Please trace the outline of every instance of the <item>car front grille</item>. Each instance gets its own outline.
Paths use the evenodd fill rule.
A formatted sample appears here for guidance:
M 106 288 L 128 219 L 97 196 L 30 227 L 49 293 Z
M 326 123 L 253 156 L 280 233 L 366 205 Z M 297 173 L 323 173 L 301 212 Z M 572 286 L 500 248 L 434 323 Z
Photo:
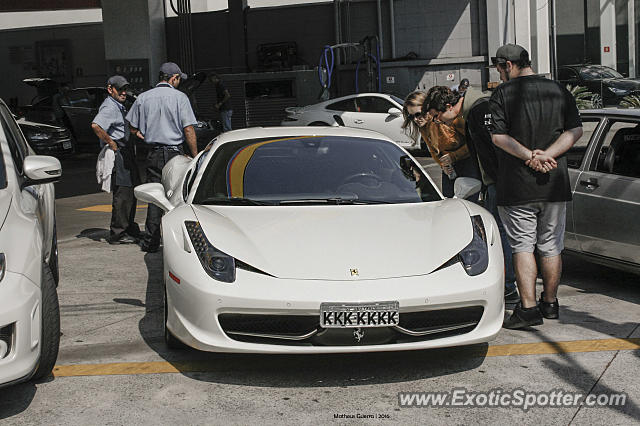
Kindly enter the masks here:
M 220 324 L 225 332 L 248 333 L 278 335 L 288 336 L 289 335 L 304 335 L 316 329 L 319 324 L 319 316 L 269 315 L 243 314 L 222 314 L 218 316 Z
M 0 328 L 0 342 L 3 342 L 4 345 L 6 345 L 6 351 L 0 351 L 0 359 L 6 358 L 11 352 L 13 347 L 14 341 L 15 327 L 15 323 Z
M 481 320 L 484 310 L 482 306 L 467 307 L 400 313 L 400 321 L 398 326 L 367 328 L 358 329 L 363 333 L 362 337 L 356 338 L 355 328 L 337 328 L 325 329 L 319 326 L 319 315 L 290 315 L 244 314 L 227 313 L 218 316 L 218 320 L 225 334 L 231 339 L 243 342 L 286 345 L 329 346 L 359 346 L 416 342 L 436 339 L 464 334 L 473 330 Z

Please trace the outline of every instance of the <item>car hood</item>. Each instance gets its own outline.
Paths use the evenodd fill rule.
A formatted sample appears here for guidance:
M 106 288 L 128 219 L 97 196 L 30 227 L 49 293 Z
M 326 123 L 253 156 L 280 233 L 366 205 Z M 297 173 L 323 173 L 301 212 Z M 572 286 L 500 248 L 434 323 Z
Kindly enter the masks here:
M 4 190 L 0 190 L 0 229 L 1 229 L 6 219 L 9 209 L 11 205 L 12 195 L 10 191 L 6 189 L 2 189 Z
M 56 132 L 64 129 L 60 127 L 43 123 L 33 122 L 22 118 L 17 120 L 20 127 L 27 127 L 34 130 L 38 130 L 46 132 Z
M 251 266 L 279 278 L 331 280 L 360 280 L 422 275 L 432 272 L 462 250 L 472 240 L 472 230 L 468 212 L 461 201 L 451 199 L 436 202 L 388 205 L 294 206 L 193 206 L 193 210 L 210 242 L 218 249 Z
M 629 91 L 640 90 L 640 81 L 633 79 L 603 79 L 603 84 L 607 86 Z

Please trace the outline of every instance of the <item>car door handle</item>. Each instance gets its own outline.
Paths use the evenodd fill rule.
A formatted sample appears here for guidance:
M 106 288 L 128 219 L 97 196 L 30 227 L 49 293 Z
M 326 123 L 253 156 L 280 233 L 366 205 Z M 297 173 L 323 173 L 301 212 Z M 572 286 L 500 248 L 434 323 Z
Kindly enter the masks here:
M 355 119 L 354 122 L 356 124 L 363 124 L 364 122 L 364 120 L 360 119 Z
M 599 187 L 598 179 L 596 178 L 587 178 L 589 179 L 580 180 L 579 182 L 582 186 L 595 188 Z

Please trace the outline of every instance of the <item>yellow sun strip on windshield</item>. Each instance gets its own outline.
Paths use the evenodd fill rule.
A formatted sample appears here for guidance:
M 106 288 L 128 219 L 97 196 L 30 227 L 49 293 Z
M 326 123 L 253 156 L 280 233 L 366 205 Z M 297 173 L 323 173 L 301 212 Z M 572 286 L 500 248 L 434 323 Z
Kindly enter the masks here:
M 107 213 L 112 211 L 112 205 L 96 205 L 92 206 L 81 208 L 76 209 L 77 211 L 98 212 L 103 212 Z M 135 207 L 138 209 L 142 209 L 147 208 L 147 204 L 141 205 L 143 204 L 140 204 Z
M 430 349 L 435 353 L 472 358 L 478 357 L 482 358 L 536 355 L 546 355 L 572 353 L 586 353 L 620 351 L 635 351 L 640 350 L 640 338 L 582 340 L 574 341 L 543 342 L 484 346 L 480 345 L 473 345 L 449 348 Z M 53 370 L 54 377 L 100 376 L 116 375 L 129 375 L 175 373 L 200 372 L 215 372 L 220 371 L 220 364 L 207 361 L 183 360 L 181 361 L 125 362 L 117 363 L 56 365 Z
M 277 139 L 260 142 L 244 147 L 234 156 L 229 165 L 227 173 L 228 191 L 229 197 L 244 197 L 244 185 L 243 187 L 245 170 L 255 151 L 262 146 L 270 143 L 291 140 L 296 140 L 308 138 L 314 138 L 319 136 L 316 135 L 312 136 L 301 136 Z

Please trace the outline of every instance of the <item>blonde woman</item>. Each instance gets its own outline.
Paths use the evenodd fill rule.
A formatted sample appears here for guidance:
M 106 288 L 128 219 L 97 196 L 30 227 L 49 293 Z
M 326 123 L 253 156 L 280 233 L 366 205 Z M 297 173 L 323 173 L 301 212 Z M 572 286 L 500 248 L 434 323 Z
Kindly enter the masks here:
M 421 137 L 420 128 L 427 124 L 427 118 L 422 112 L 422 106 L 427 97 L 427 93 L 420 91 L 413 91 L 405 99 L 403 107 L 403 112 L 404 122 L 402 127 L 407 134 L 413 139 L 417 141 Z

